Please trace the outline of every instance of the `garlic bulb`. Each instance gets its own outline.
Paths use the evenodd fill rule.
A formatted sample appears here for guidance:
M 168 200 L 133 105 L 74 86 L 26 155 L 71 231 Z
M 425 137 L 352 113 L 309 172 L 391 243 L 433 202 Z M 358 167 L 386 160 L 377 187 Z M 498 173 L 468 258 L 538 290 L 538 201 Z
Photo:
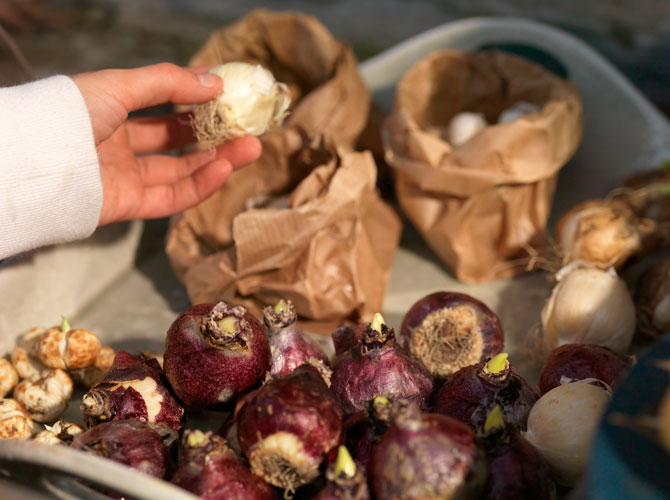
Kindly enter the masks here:
M 271 72 L 261 66 L 242 62 L 231 62 L 214 67 L 210 72 L 217 74 L 223 79 L 223 91 L 214 99 L 197 107 L 194 115 L 193 126 L 198 142 L 206 147 L 213 147 L 233 138 L 249 134 L 259 136 L 276 126 L 281 124 L 287 115 L 290 102 L 290 94 L 287 85 L 276 81 Z
M 575 343 L 594 344 L 608 347 L 622 355 L 629 347 L 635 331 L 636 313 L 632 297 L 626 286 L 613 269 L 603 270 L 581 263 L 573 263 L 561 269 L 556 275 L 558 281 L 541 312 L 541 319 L 544 350 L 548 352 L 561 345 Z
M 619 202 L 608 202 L 600 200 L 590 200 L 576 205 L 561 217 L 556 226 L 556 240 L 562 251 L 564 264 L 578 260 L 585 261 L 604 269 L 613 266 L 618 269 L 629 257 L 640 252 L 643 247 L 643 238 L 648 230 L 643 221 L 639 221 L 628 206 Z
M 461 112 L 454 116 L 449 123 L 446 133 L 447 140 L 452 146 L 456 147 L 461 145 L 468 141 L 489 125 L 482 114 L 473 112 Z
M 529 414 L 527 428 L 524 436 L 539 452 L 550 466 L 557 482 L 570 486 L 584 473 L 588 460 L 592 444 L 600 419 L 612 394 L 600 385 L 591 384 L 597 379 L 586 379 L 556 387 L 545 394 L 535 403 Z
M 537 112 L 541 109 L 538 105 L 528 102 L 524 101 L 520 101 L 515 104 L 509 108 L 501 112 L 499 116 L 497 121 L 499 124 L 511 122 L 516 120 L 520 118 L 525 115 Z

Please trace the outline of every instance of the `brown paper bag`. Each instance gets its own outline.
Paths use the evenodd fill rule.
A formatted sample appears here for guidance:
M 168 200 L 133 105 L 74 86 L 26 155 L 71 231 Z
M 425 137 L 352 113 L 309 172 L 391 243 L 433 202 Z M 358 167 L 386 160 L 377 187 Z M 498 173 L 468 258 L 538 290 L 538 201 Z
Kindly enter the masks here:
M 582 110 L 580 97 L 575 86 L 525 59 L 497 51 L 468 53 L 446 50 L 431 53 L 416 63 L 403 77 L 397 86 L 393 112 L 384 123 L 382 132 L 387 161 L 394 171 L 396 191 L 400 205 L 437 255 L 461 281 L 474 282 L 509 276 L 522 271 L 524 267 L 512 263 L 526 255 L 529 248 L 542 246 L 546 232 L 546 223 L 553 199 L 558 171 L 576 150 L 582 131 Z M 462 111 L 482 112 L 491 125 L 459 147 L 453 147 L 433 131 L 446 128 L 453 116 Z M 539 106 L 540 110 L 508 123 L 495 124 L 500 113 L 522 100 Z
M 208 200 L 173 220 L 165 248 L 178 277 L 184 282 L 192 302 L 228 300 L 244 303 L 257 313 L 263 305 L 275 303 L 279 298 L 292 299 L 301 318 L 329 321 L 364 318 L 380 310 L 401 227 L 398 216 L 379 197 L 375 190 L 376 166 L 370 155 L 345 152 L 357 145 L 371 113 L 371 96 L 359 73 L 356 59 L 349 46 L 337 41 L 315 17 L 295 12 L 275 12 L 259 9 L 213 33 L 202 49 L 189 61 L 193 67 L 239 60 L 258 63 L 271 70 L 277 79 L 289 85 L 292 96 L 291 113 L 282 126 L 261 137 L 263 152 L 258 161 L 232 174 L 224 186 Z M 273 208 L 270 204 L 283 200 L 283 208 Z
M 381 310 L 394 254 L 400 238 L 401 226 L 399 217 L 379 196 L 376 189 L 376 168 L 371 153 L 336 151 L 320 143 L 303 149 L 300 156 L 310 173 L 287 195 L 256 201 L 266 205 L 261 208 L 250 208 L 235 215 L 232 226 L 232 245 L 212 249 L 198 239 L 203 227 L 193 225 L 186 216 L 173 220 L 167 250 L 172 260 L 180 264 L 181 276 L 193 303 L 227 300 L 243 304 L 259 315 L 263 305 L 274 304 L 281 298 L 291 299 L 300 317 L 333 322 L 329 327 L 344 319 L 370 318 L 374 312 Z M 216 205 L 210 205 L 212 218 L 216 218 Z
M 261 137 L 264 153 L 255 163 L 233 173 L 224 186 L 209 200 L 186 212 L 185 217 L 199 230 L 198 234 L 205 244 L 217 248 L 232 243 L 232 222 L 249 198 L 267 193 L 284 191 L 293 187 L 305 174 L 292 168 L 291 158 L 303 145 L 319 135 L 339 146 L 354 145 L 366 124 L 370 107 L 371 96 L 358 71 L 358 63 L 350 47 L 336 40 L 315 17 L 295 12 L 274 12 L 258 8 L 241 19 L 214 32 L 202 48 L 191 59 L 190 66 L 200 66 L 235 61 L 258 63 L 272 71 L 276 79 L 287 84 L 291 91 L 292 103 L 289 116 L 283 126 Z

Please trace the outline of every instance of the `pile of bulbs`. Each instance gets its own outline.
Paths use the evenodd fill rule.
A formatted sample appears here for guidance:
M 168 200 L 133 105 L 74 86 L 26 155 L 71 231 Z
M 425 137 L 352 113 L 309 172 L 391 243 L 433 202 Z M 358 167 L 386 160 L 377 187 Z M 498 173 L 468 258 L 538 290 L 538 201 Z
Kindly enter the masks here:
M 116 353 L 110 366 L 96 360 L 108 359 L 93 333 L 63 325 L 29 331 L 4 366 L 30 377 L 8 389 L 0 404 L 0 425 L 15 432 L 2 436 L 29 440 L 33 434 L 33 419 L 48 425 L 33 439 L 96 454 L 167 480 L 203 498 L 279 498 L 282 492 L 302 498 L 335 499 L 445 498 L 460 490 L 471 498 L 553 498 L 557 486 L 571 486 L 584 474 L 595 429 L 615 384 L 630 368 L 634 359 L 603 346 L 575 343 L 556 348 L 547 359 L 538 386 L 530 386 L 514 369 L 504 350 L 504 334 L 498 317 L 483 302 L 460 292 L 436 292 L 420 299 L 408 309 L 398 334 L 377 313 L 369 323 L 341 326 L 332 335 L 335 354 L 329 358 L 322 346 L 300 328 L 294 306 L 286 299 L 266 308 L 262 320 L 241 306 L 224 302 L 195 305 L 179 314 L 166 333 L 164 353 Z M 72 395 L 73 375 L 85 369 L 98 375 L 81 400 L 82 424 L 58 420 Z M 205 432 L 192 426 L 189 418 L 204 409 L 221 412 L 219 432 Z M 26 385 L 38 395 L 42 405 L 34 406 L 23 396 Z M 29 365 L 37 375 L 22 371 Z
M 556 284 L 542 312 L 542 340 L 545 352 L 566 343 L 588 343 L 606 346 L 619 353 L 627 353 L 637 331 L 648 340 L 653 340 L 670 330 L 670 258 L 653 253 L 668 248 L 670 241 L 670 197 L 663 195 L 670 181 L 670 173 L 666 167 L 658 170 L 636 174 L 625 180 L 605 197 L 579 203 L 562 216 L 556 226 L 555 235 L 561 267 L 555 274 Z M 633 292 L 619 274 L 633 263 L 638 263 L 643 269 L 636 281 Z

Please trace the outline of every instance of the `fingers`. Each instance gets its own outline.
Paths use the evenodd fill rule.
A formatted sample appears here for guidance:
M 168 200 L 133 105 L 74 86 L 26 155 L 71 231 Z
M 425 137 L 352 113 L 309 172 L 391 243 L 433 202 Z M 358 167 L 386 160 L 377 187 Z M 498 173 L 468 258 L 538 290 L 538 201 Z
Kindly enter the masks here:
M 221 78 L 214 74 L 203 72 L 195 72 L 170 63 L 162 63 L 134 69 L 126 70 L 110 70 L 109 78 L 115 80 L 118 100 L 122 102 L 128 112 L 165 103 L 184 104 L 196 104 L 203 103 L 214 98 L 221 91 L 223 84 Z
M 231 163 L 225 159 L 213 161 L 196 171 L 192 175 L 182 179 L 173 184 L 145 187 L 141 206 L 135 217 L 139 218 L 155 218 L 168 216 L 185 210 L 203 201 L 213 194 L 225 181 L 229 177 L 233 170 Z
M 189 113 L 181 113 L 164 117 L 139 117 L 128 120 L 124 125 L 130 148 L 135 154 L 144 154 L 169 151 L 187 146 L 195 141 Z M 222 155 L 232 155 L 231 161 L 236 167 L 255 161 L 260 154 L 261 144 L 254 136 L 231 141 L 217 149 Z
M 131 111 L 166 103 L 185 104 L 199 104 L 212 99 L 221 91 L 223 83 L 220 77 L 206 72 L 206 67 L 189 70 L 167 62 L 135 69 L 123 70 L 113 69 L 79 74 L 71 77 L 78 87 L 85 101 L 91 120 L 96 144 L 100 143 L 113 134 L 126 119 Z
M 140 158 L 142 180 L 144 187 L 141 206 L 135 217 L 140 218 L 152 218 L 168 216 L 185 210 L 202 202 L 219 189 L 234 169 L 255 161 L 260 156 L 261 150 L 260 142 L 256 137 L 246 136 L 230 142 L 220 147 L 215 151 L 204 151 L 192 153 L 179 157 L 159 156 L 159 155 Z
M 225 144 L 214 151 L 200 151 L 176 157 L 161 155 L 154 155 L 142 157 L 138 159 L 141 169 L 141 176 L 144 186 L 157 186 L 163 184 L 172 184 L 186 178 L 208 163 L 214 161 L 226 160 L 230 165 L 232 169 L 236 169 L 254 161 L 261 155 L 261 143 L 256 137 L 246 136 Z
M 205 73 L 216 66 L 215 64 L 210 64 L 212 65 L 195 66 L 186 68 L 187 70 L 197 74 Z
M 259 158 L 262 152 L 262 146 L 260 140 L 256 137 L 248 135 L 231 141 L 217 148 L 216 153 L 218 158 L 224 157 L 228 159 L 235 169 L 239 168 L 255 161 Z

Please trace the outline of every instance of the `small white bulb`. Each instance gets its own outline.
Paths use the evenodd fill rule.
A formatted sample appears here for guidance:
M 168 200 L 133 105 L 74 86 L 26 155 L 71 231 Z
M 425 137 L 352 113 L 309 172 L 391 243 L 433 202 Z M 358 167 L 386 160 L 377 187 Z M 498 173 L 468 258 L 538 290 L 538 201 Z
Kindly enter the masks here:
M 271 72 L 259 65 L 240 62 L 231 62 L 214 67 L 209 72 L 219 75 L 223 81 L 223 91 L 214 99 L 198 107 L 195 111 L 193 125 L 198 142 L 207 147 L 213 147 L 233 138 L 249 134 L 259 136 L 276 126 L 281 124 L 287 115 L 290 102 L 290 94 L 287 85 L 276 81 Z
M 462 112 L 455 115 L 451 120 L 448 126 L 447 133 L 447 139 L 450 144 L 455 147 L 462 145 L 480 132 L 489 125 L 481 113 L 467 112 Z
M 548 353 L 558 346 L 574 343 L 594 344 L 608 347 L 618 353 L 625 353 L 630 345 L 635 332 L 636 314 L 633 299 L 624 281 L 618 277 L 613 269 L 603 270 L 579 262 L 575 262 L 561 269 L 556 275 L 558 281 L 541 312 L 542 332 Z
M 611 397 L 611 392 L 598 385 L 591 384 L 596 379 L 586 379 L 555 387 L 540 398 L 532 407 L 528 417 L 527 430 L 523 435 L 538 451 L 547 462 L 552 470 L 556 480 L 562 485 L 571 486 L 585 473 L 592 446 L 601 417 Z

